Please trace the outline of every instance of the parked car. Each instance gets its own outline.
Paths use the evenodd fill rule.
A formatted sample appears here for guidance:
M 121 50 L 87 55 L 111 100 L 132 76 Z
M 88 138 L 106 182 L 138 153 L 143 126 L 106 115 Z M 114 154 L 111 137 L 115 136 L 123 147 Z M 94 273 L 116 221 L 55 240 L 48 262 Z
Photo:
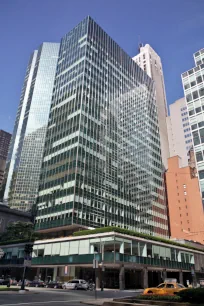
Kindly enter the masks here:
M 27 279 L 24 280 L 24 285 L 27 286 L 28 286 L 28 285 L 31 281 Z M 22 284 L 22 280 L 20 280 L 17 284 L 17 286 L 21 286 Z
M 11 278 L 10 281 L 10 285 L 15 286 L 17 286 L 18 283 L 16 279 L 15 278 Z
M 63 289 L 63 283 L 61 282 L 56 281 L 52 281 L 50 282 L 45 284 L 45 287 L 48 288 Z
M 34 280 L 30 282 L 29 282 L 27 286 L 30 287 L 44 287 L 45 285 L 44 281 L 40 280 Z
M 11 279 L 7 278 L 6 279 L 0 278 L 0 285 L 4 285 L 8 286 L 9 285 L 10 287 L 10 280 Z
M 186 287 L 181 284 L 174 282 L 165 282 L 156 287 L 150 288 L 146 288 L 143 293 L 145 295 L 155 294 L 156 295 L 174 295 L 178 293 L 179 291 L 187 289 Z
M 88 290 L 89 286 L 89 285 L 85 280 L 81 279 L 74 279 L 68 282 L 66 282 L 62 285 L 63 289 L 68 289 L 77 290 L 79 289 Z

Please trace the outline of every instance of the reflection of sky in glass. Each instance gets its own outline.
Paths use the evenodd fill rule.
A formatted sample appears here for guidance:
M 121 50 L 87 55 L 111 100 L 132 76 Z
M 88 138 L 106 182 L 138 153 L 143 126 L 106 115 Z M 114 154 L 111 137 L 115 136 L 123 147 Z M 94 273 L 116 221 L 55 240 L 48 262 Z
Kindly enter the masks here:
M 16 120 L 16 124 L 15 128 L 18 132 L 13 137 L 13 148 L 11 146 L 12 156 L 8 164 L 10 163 L 8 174 L 8 178 L 4 197 L 8 199 L 9 205 L 24 210 L 29 209 L 35 201 L 39 177 L 45 137 L 51 101 L 59 49 L 59 44 L 53 43 L 43 43 L 40 47 L 38 51 L 35 51 L 34 56 L 31 60 L 31 69 L 27 73 L 26 79 L 28 78 L 29 82 L 25 81 L 24 88 L 26 85 L 24 100 L 20 104 Z

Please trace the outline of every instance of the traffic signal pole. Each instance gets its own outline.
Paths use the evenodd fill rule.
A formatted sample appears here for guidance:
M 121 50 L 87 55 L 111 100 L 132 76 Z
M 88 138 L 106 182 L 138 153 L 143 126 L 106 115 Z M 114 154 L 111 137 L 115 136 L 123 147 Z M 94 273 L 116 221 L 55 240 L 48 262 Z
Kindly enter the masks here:
M 24 251 L 24 266 L 22 279 L 21 290 L 25 290 L 25 278 L 26 268 L 28 264 L 27 256 L 28 257 L 30 257 L 31 252 L 32 254 L 33 249 L 33 245 L 29 244 L 25 244 Z
M 24 266 L 23 275 L 21 287 L 21 290 L 25 290 L 25 278 L 26 266 Z

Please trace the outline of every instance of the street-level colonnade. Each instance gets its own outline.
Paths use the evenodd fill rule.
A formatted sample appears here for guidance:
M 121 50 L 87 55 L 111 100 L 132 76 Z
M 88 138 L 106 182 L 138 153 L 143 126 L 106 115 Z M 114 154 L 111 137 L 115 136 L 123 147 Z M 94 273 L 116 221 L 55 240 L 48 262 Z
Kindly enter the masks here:
M 196 283 L 197 279 L 202 276 L 204 264 L 204 252 L 198 250 L 190 249 L 184 246 L 180 246 L 115 232 L 108 232 L 79 236 L 74 236 L 35 241 L 33 248 L 31 269 L 34 275 L 43 279 L 59 279 L 64 281 L 74 277 L 89 279 L 94 277 L 93 268 L 93 259 L 97 260 L 99 265 L 96 274 L 97 283 L 98 287 L 102 281 L 106 287 L 121 288 L 143 288 L 152 285 L 158 285 L 165 277 L 177 278 L 180 282 L 186 284 L 188 280 L 191 283 Z M 0 246 L 5 253 L 4 258 L 0 260 L 0 268 L 7 266 L 13 267 L 19 266 L 23 267 L 23 245 L 10 245 Z

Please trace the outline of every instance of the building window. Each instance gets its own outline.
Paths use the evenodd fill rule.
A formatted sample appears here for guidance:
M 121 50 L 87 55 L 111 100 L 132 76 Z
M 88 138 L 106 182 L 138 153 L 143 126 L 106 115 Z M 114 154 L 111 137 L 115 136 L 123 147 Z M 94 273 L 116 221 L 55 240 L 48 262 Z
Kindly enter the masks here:
M 197 162 L 199 162 L 203 160 L 203 156 L 201 150 L 200 152 L 196 152 L 196 158 Z
M 182 214 L 180 214 L 180 217 L 182 217 Z
M 203 77 L 199 76 L 196 78 L 198 84 L 201 83 L 202 83 L 202 78 Z
M 193 115 L 195 112 L 196 111 L 193 110 L 189 111 L 189 116 Z M 183 120 L 183 119 L 182 118 L 182 120 Z
M 184 191 L 184 195 L 187 195 L 187 193 L 188 192 Z
M 185 197 L 185 201 L 188 201 L 186 199 Z
M 201 88 L 199 91 L 200 96 L 204 96 L 204 88 Z
M 196 113 L 202 112 L 201 111 L 201 107 L 198 107 L 195 109 Z
M 201 143 L 204 143 L 204 128 L 199 130 L 200 135 Z
M 189 93 L 186 97 L 186 101 L 188 102 L 192 101 L 192 95 L 190 94 Z
M 183 184 L 183 188 L 186 188 L 186 186 L 187 185 Z
M 204 179 L 204 170 L 200 170 L 199 173 L 199 179 Z
M 203 127 L 204 125 L 204 121 L 202 121 L 198 123 L 199 128 L 200 127 Z M 203 109 L 203 106 L 202 107 Z
M 196 132 L 193 132 L 193 138 L 194 144 L 195 146 L 201 143 L 200 142 L 198 131 L 194 131 Z

